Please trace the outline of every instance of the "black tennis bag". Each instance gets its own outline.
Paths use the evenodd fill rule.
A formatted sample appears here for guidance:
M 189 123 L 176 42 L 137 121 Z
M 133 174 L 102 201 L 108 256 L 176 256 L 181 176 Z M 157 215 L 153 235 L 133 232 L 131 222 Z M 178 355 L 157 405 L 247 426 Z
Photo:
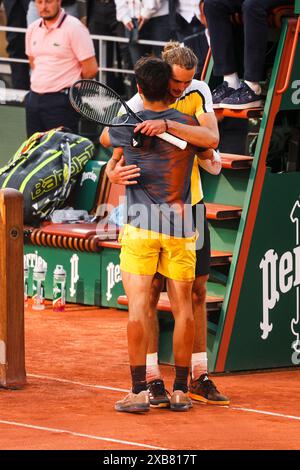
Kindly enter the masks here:
M 79 175 L 88 161 L 94 154 L 94 146 L 90 140 L 69 132 L 63 128 L 58 128 L 42 133 L 36 133 L 23 143 L 5 167 L 0 169 L 0 188 L 13 188 L 23 193 L 24 201 L 24 223 L 37 225 L 39 221 L 47 219 L 54 210 L 62 207 L 69 195 Z

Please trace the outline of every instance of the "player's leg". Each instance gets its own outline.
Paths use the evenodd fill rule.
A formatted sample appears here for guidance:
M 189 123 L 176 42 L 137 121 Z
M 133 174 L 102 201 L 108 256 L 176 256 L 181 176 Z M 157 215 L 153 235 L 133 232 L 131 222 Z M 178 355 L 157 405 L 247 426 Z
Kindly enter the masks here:
M 124 289 L 128 299 L 128 320 L 127 329 L 128 347 L 129 361 L 131 366 L 137 366 L 146 364 L 146 355 L 148 346 L 149 330 L 149 317 L 147 313 L 149 309 L 149 301 L 152 279 L 153 276 L 137 275 L 122 271 L 122 280 Z M 145 387 L 146 385 L 146 378 L 145 380 Z
M 157 354 L 158 348 L 158 340 L 159 328 L 157 316 L 157 306 L 159 298 L 164 286 L 164 278 L 161 274 L 157 273 L 153 277 L 150 296 L 149 309 L 149 329 L 150 327 L 149 336 L 149 343 L 148 348 L 147 355 Z M 159 369 L 152 369 L 147 367 L 147 379 L 148 381 L 152 380 L 156 378 L 160 378 L 160 374 Z
M 177 281 L 170 279 L 168 281 L 168 293 L 175 322 L 173 336 L 173 349 L 175 366 L 178 366 L 189 370 L 194 341 L 194 320 L 191 297 L 192 295 L 192 282 Z M 178 389 L 182 389 L 185 393 L 188 390 L 187 383 L 185 383 Z M 188 380 L 188 374 L 186 378 Z
M 201 249 L 196 250 L 196 268 L 195 273 L 196 277 L 193 286 L 192 294 L 193 306 L 193 311 L 195 322 L 195 335 L 191 367 L 190 397 L 196 400 L 209 404 L 228 405 L 230 401 L 228 397 L 220 393 L 212 380 L 208 376 L 207 341 L 207 320 L 206 297 L 207 282 L 209 275 L 210 253 L 210 237 L 208 225 L 204 211 L 204 221 L 202 229 L 204 234 L 203 245 Z M 197 218 L 197 208 L 193 207 L 194 218 Z
M 132 382 L 132 392 L 123 399 L 116 403 L 116 410 L 130 412 L 149 411 L 149 399 L 147 390 L 146 373 L 146 356 L 148 344 L 148 337 L 149 329 L 148 325 L 149 319 L 148 315 L 150 290 L 153 276 L 131 274 L 127 272 L 122 271 L 122 280 L 125 292 L 128 299 L 128 314 L 127 335 L 129 359 Z
M 153 276 L 155 274 L 160 250 L 159 241 L 153 240 L 147 238 L 147 231 L 140 231 L 131 226 L 126 225 L 124 229 L 121 240 L 121 245 L 120 266 L 122 273 L 122 280 L 125 292 L 128 299 L 128 323 L 127 328 L 128 350 L 132 383 L 132 391 L 122 400 L 118 401 L 115 405 L 115 410 L 120 411 L 131 412 L 148 411 L 150 407 L 149 394 L 147 390 L 146 373 L 146 357 L 148 345 L 149 333 L 149 309 L 150 295 Z
M 162 379 L 158 362 L 158 350 L 159 324 L 157 314 L 157 305 L 161 291 L 163 290 L 164 284 L 164 278 L 161 274 L 156 273 L 153 279 L 151 288 L 149 314 L 149 340 L 146 363 L 147 369 L 146 368 L 147 386 L 149 391 L 150 403 L 152 407 L 164 408 L 169 407 L 170 403 L 169 397 Z
M 169 239 L 164 239 L 163 248 L 160 254 L 158 269 L 160 273 L 165 275 L 168 279 L 167 283 L 168 293 L 175 322 L 173 336 L 173 349 L 176 375 L 173 387 L 173 392 L 170 401 L 170 408 L 175 411 L 185 411 L 192 407 L 192 403 L 189 397 L 188 390 L 188 382 L 194 339 L 194 319 L 192 305 L 192 287 L 195 274 L 195 264 L 196 260 L 195 251 L 195 237 L 187 238 L 169 237 Z
M 173 336 L 173 348 L 175 368 L 175 378 L 170 403 L 171 409 L 175 411 L 185 411 L 192 407 L 192 403 L 189 397 L 188 390 L 188 382 L 194 338 L 194 321 L 191 298 L 192 282 L 177 281 L 168 279 L 168 293 L 175 322 Z

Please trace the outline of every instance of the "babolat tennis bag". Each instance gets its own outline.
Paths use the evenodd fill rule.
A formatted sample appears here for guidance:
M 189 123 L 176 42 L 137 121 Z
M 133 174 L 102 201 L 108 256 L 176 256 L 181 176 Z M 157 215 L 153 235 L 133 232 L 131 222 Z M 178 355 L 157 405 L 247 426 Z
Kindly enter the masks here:
M 4 168 L 0 168 L 0 188 L 13 188 L 23 193 L 24 201 L 24 224 L 36 224 L 40 221 L 48 218 L 53 211 L 63 206 L 84 166 L 94 156 L 94 146 L 89 139 L 73 134 L 62 128 L 58 128 L 42 133 L 36 133 L 23 143 Z

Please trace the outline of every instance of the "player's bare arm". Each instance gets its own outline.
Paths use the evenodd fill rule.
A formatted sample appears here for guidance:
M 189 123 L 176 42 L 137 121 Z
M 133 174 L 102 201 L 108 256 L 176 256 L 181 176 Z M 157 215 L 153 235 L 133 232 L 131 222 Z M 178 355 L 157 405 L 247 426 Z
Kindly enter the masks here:
M 193 126 L 179 123 L 175 121 L 169 120 L 147 120 L 142 123 L 139 123 L 135 128 L 134 132 L 140 132 L 149 136 L 154 136 L 163 132 L 167 131 L 184 140 L 193 145 L 200 147 L 217 148 L 219 143 L 219 134 L 217 120 L 214 113 L 204 113 L 197 118 L 200 126 Z

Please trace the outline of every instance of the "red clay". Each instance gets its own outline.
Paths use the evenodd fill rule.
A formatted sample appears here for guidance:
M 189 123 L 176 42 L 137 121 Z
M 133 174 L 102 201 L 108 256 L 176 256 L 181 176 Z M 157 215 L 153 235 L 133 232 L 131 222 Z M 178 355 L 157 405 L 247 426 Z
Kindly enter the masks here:
M 53 313 L 49 306 L 44 312 L 27 311 L 25 316 L 26 322 L 26 364 L 28 384 L 23 390 L 13 391 L 0 389 L 0 449 L 104 449 L 108 450 L 125 449 L 148 449 L 152 446 L 167 449 L 300 449 L 300 404 L 297 398 L 300 393 L 300 370 L 251 374 L 218 376 L 214 379 L 221 391 L 231 397 L 231 406 L 223 408 L 195 403 L 193 409 L 186 413 L 175 413 L 168 410 L 153 409 L 146 415 L 133 415 L 114 412 L 114 403 L 123 396 L 125 392 L 96 387 L 107 387 L 127 390 L 130 386 L 128 359 L 126 345 L 127 312 L 108 309 L 97 309 L 89 307 L 68 306 L 65 313 Z M 173 373 L 171 366 L 161 366 L 167 386 L 171 389 Z M 274 416 L 246 411 L 239 408 L 278 413 L 282 416 Z

